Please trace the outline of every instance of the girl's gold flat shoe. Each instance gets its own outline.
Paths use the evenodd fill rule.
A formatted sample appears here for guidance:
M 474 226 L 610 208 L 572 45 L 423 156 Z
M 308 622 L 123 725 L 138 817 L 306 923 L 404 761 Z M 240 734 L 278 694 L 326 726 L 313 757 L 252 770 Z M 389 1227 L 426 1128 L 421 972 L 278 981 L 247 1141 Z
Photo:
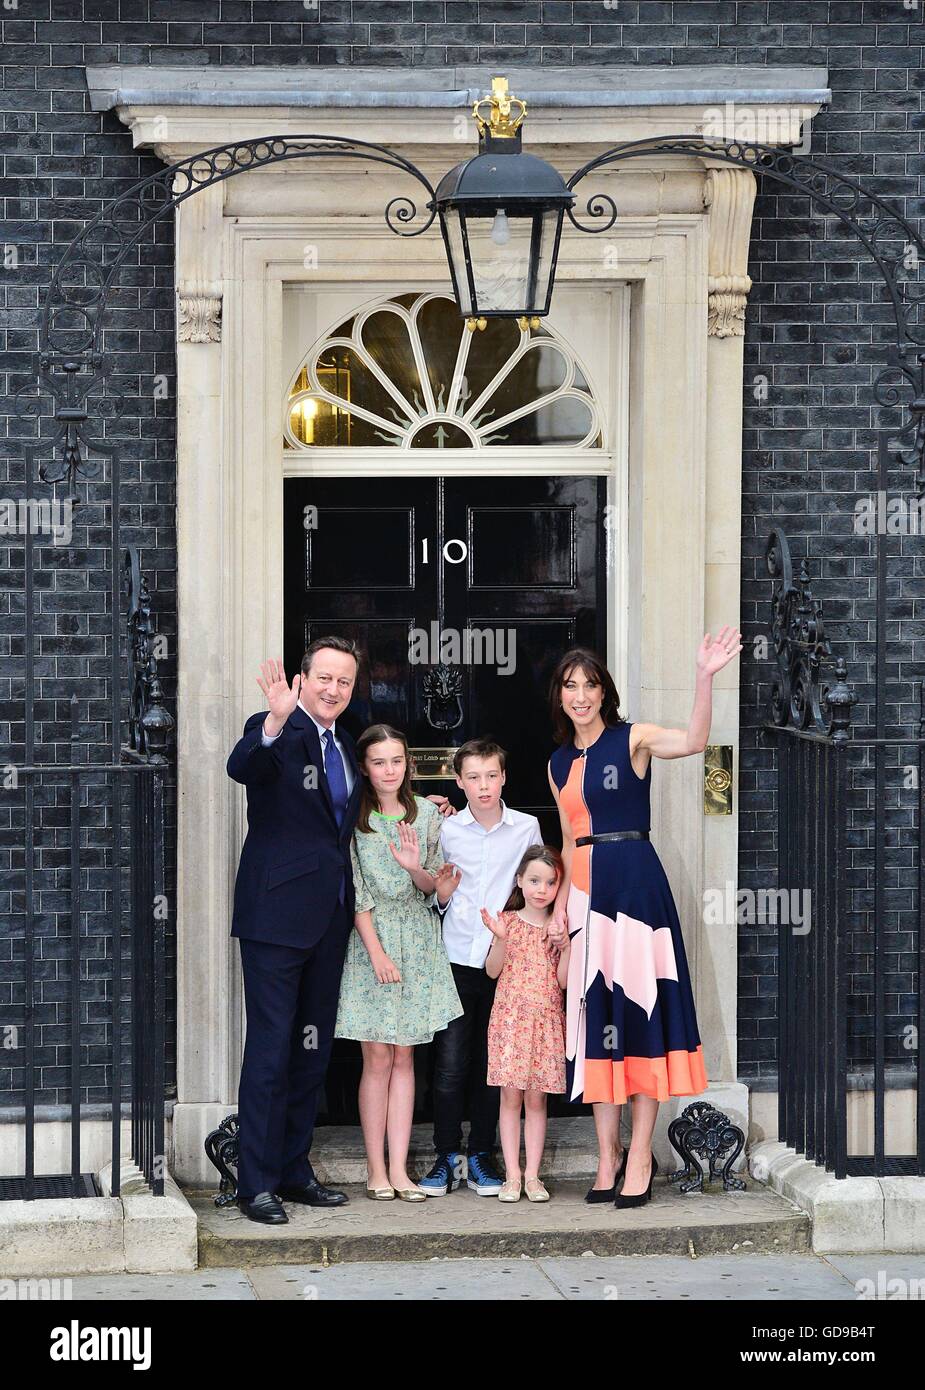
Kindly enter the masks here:
M 401 1200 L 411 1202 L 427 1201 L 427 1194 L 422 1190 L 416 1187 L 412 1187 L 405 1189 L 394 1188 L 395 1195 Z
M 498 1197 L 501 1202 L 519 1202 L 521 1195 L 521 1182 L 518 1180 L 506 1180 L 503 1184 L 498 1193 Z
M 372 1188 L 367 1185 L 366 1190 L 366 1194 L 369 1199 L 379 1201 L 390 1201 L 395 1199 L 396 1195 L 395 1189 L 390 1186 L 383 1188 Z
M 550 1195 L 541 1180 L 537 1179 L 531 1179 L 526 1182 L 525 1186 L 525 1190 L 528 1200 L 532 1202 L 545 1202 L 550 1200 Z

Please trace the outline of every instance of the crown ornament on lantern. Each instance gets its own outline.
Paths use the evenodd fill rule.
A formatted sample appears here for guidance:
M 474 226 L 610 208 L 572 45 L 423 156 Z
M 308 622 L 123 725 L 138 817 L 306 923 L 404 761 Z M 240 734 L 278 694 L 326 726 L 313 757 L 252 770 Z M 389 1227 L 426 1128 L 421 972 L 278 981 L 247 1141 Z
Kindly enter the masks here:
M 484 140 L 515 140 L 520 143 L 520 128 L 525 118 L 527 110 L 526 103 L 509 92 L 508 79 L 502 76 L 492 78 L 492 90 L 490 94 L 475 100 L 472 115 L 478 127 L 480 138 Z M 482 107 L 488 107 L 488 116 L 482 114 Z M 516 115 L 512 110 L 513 106 L 517 108 Z

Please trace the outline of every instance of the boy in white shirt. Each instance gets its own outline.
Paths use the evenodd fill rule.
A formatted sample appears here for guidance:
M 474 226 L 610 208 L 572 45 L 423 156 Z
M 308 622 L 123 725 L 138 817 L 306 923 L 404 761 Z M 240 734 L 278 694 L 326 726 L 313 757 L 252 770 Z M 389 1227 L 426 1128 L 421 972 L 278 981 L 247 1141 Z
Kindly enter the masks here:
M 431 1196 L 444 1196 L 463 1180 L 462 1119 L 468 1092 L 470 1125 L 466 1184 L 479 1195 L 498 1197 L 503 1181 L 494 1164 L 500 1091 L 487 1085 L 487 1032 L 496 984 L 485 972 L 485 962 L 493 937 L 480 918 L 483 906 L 494 916 L 502 909 L 510 893 L 518 864 L 529 845 L 544 843 L 537 818 L 508 808 L 500 797 L 505 780 L 506 751 L 489 738 L 472 739 L 458 749 L 453 760 L 457 784 L 466 794 L 467 808 L 444 821 L 439 839 L 445 860 L 456 867 L 456 877 L 438 906 L 443 918 L 443 937 L 464 1014 L 434 1035 L 435 1063 L 433 1092 L 435 1164 L 418 1185 Z

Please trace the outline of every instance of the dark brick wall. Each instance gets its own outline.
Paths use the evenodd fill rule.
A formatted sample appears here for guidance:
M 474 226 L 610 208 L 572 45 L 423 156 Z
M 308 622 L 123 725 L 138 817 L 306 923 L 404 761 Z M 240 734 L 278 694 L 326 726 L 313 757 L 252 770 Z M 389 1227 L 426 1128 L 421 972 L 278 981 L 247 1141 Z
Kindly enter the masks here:
M 746 338 L 743 515 L 742 621 L 747 635 L 767 628 L 769 587 L 763 555 L 769 528 L 777 524 L 790 536 L 796 566 L 806 556 L 814 594 L 821 600 L 834 653 L 844 655 L 858 700 L 851 723 L 860 737 L 875 733 L 875 540 L 855 531 L 855 503 L 876 490 L 878 449 L 895 427 L 897 412 L 879 407 L 872 388 L 896 335 L 880 274 L 854 234 L 801 194 L 765 186 L 756 203 L 749 265 L 754 281 Z M 921 230 L 924 160 L 921 150 L 924 29 L 918 16 L 892 4 L 787 5 L 787 29 L 802 28 L 828 62 L 833 104 L 814 121 L 812 152 L 891 203 Z M 914 750 L 907 747 L 886 753 L 884 895 L 879 926 L 884 952 L 887 1068 L 908 1068 L 915 983 L 915 788 L 905 785 Z M 867 752 L 860 747 L 850 758 L 847 883 L 849 1058 L 861 1070 L 872 1061 L 874 797 Z M 739 887 L 765 889 L 775 881 L 777 813 L 773 742 L 761 736 L 771 668 L 746 647 L 743 651 Z M 918 685 L 925 673 L 919 616 L 923 593 L 921 537 L 910 536 L 888 542 L 889 644 L 884 698 L 887 736 L 916 734 Z M 740 1075 L 751 1080 L 776 1076 L 777 926 L 740 925 L 739 1034 Z M 909 496 L 914 469 L 892 465 L 887 476 L 890 494 Z M 794 61 L 818 61 L 802 43 Z M 871 206 L 863 201 L 857 211 L 872 228 Z M 810 800 L 804 816 L 814 824 L 820 809 Z
M 2 409 L 10 439 L 24 434 L 10 399 L 30 370 L 42 289 L 70 236 L 112 196 L 158 166 L 131 148 L 131 138 L 114 116 L 90 112 L 82 67 L 105 62 L 241 66 L 275 64 L 416 66 L 467 63 L 828 65 L 834 104 L 816 121 L 814 147 L 918 217 L 921 213 L 922 12 L 895 0 L 622 0 L 611 9 L 601 0 L 319 0 L 317 7 L 287 0 L 21 0 L 2 15 L 3 244 L 14 247 L 19 263 L 0 272 L 4 311 Z M 869 490 L 877 418 L 869 398 L 873 364 L 882 359 L 883 311 L 855 247 L 800 199 L 764 192 L 757 205 L 751 272 L 755 281 L 746 342 L 742 623 L 749 638 L 764 626 L 770 587 L 763 571 L 763 542 L 772 521 L 786 525 L 798 554 L 808 553 L 835 644 L 856 665 L 864 693 L 870 680 L 870 567 L 865 546 L 850 534 L 854 495 Z M 172 246 L 169 225 L 161 225 L 122 284 L 108 342 L 127 388 L 127 409 L 110 436 L 120 440 L 125 461 L 126 539 L 138 543 L 154 589 L 157 621 L 170 646 L 164 670 L 169 696 L 174 688 L 175 593 Z M 64 757 L 69 695 L 78 694 L 81 747 L 91 751 L 106 735 L 106 670 L 98 655 L 108 622 L 105 571 L 106 470 L 86 485 L 73 548 L 65 555 L 44 551 L 41 564 L 39 717 L 42 757 Z M 68 954 L 58 913 L 67 900 L 62 806 L 45 807 L 39 868 L 41 885 L 39 1101 L 63 1100 L 67 1046 L 64 977 Z M 743 670 L 740 884 L 750 888 L 775 886 L 771 751 L 758 740 L 770 668 L 745 648 Z M 771 1075 L 775 1066 L 776 927 L 741 927 L 740 1030 L 742 1076 Z M 22 1018 L 22 878 L 22 804 L 4 792 L 0 807 L 0 913 L 15 939 L 0 937 L 0 1023 Z M 23 722 L 22 545 L 0 536 L 0 565 L 12 574 L 0 597 L 0 762 L 15 761 Z M 82 998 L 101 1044 L 111 977 L 102 898 L 88 898 L 87 968 Z M 923 593 L 921 558 L 898 561 L 894 586 L 910 624 Z M 912 980 L 908 937 L 899 936 L 889 1004 L 898 1029 Z M 14 449 L 3 450 L 0 493 L 16 497 L 24 465 Z M 0 1093 L 19 1093 L 22 1077 L 15 1051 L 0 1054 Z M 105 1077 L 88 1054 L 84 1097 L 103 1100 Z M 922 675 L 921 639 L 904 658 L 903 680 Z M 856 989 L 864 990 L 868 941 L 858 939 Z M 87 858 L 106 833 L 87 812 Z M 167 398 L 155 399 L 154 376 L 167 377 Z

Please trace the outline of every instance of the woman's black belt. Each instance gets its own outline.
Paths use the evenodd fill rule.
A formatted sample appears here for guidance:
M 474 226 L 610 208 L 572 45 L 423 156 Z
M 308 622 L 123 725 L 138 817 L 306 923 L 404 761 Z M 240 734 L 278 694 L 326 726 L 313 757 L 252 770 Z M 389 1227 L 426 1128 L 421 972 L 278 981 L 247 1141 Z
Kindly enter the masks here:
M 577 838 L 575 843 L 578 847 L 605 842 L 628 840 L 648 840 L 650 836 L 648 831 L 628 830 L 586 836 Z

